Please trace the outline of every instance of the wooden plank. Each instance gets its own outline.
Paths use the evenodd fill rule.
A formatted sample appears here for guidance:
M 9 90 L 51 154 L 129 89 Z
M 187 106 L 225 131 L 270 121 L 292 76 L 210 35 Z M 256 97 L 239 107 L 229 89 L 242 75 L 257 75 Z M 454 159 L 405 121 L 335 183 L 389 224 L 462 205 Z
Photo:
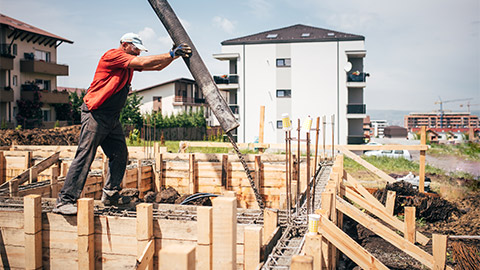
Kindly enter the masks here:
M 161 153 L 156 153 L 155 156 L 155 184 L 154 186 L 155 190 L 153 191 L 157 192 L 160 192 L 161 188 L 165 186 L 163 175 L 163 154 Z
M 144 250 L 141 254 L 139 258 L 137 259 L 135 269 L 142 270 L 147 269 L 147 268 L 151 263 L 153 268 L 154 245 L 154 240 L 149 240 Z
M 161 249 L 160 252 L 160 264 L 159 269 L 185 270 L 195 270 L 195 245 L 187 246 L 172 245 Z
M 34 234 L 29 234 L 25 233 L 25 268 L 28 269 L 42 269 L 42 232 L 38 232 Z
M 313 258 L 312 256 L 304 255 L 295 255 L 293 256 L 292 256 L 290 268 L 292 270 L 312 270 L 313 268 Z
M 415 235 L 416 227 L 415 220 L 416 220 L 415 216 L 416 208 L 414 207 L 405 207 L 404 211 L 405 213 L 405 222 L 404 235 L 406 239 L 412 243 L 415 243 Z
M 212 245 L 197 244 L 196 249 L 196 263 L 197 269 L 201 269 L 210 270 L 212 269 L 213 262 L 212 261 Z
M 383 269 L 388 270 L 388 268 L 366 250 L 352 239 L 340 229 L 325 216 L 320 214 L 319 230 L 323 237 L 324 237 L 343 253 L 351 259 L 358 265 L 364 269 Z
M 190 154 L 189 157 L 189 194 L 194 194 L 198 192 L 198 179 L 196 176 L 196 172 L 195 154 Z
M 42 268 L 42 216 L 41 197 L 38 195 L 29 195 L 24 197 L 24 221 L 25 243 L 25 254 L 29 256 L 25 256 L 25 269 L 38 269 Z
M 254 182 L 257 189 L 261 194 L 261 187 L 263 186 L 262 181 L 263 164 L 261 160 L 261 156 L 260 155 L 256 155 L 255 158 L 255 166 L 254 171 L 255 169 L 255 175 Z
M 386 203 L 386 211 L 389 215 L 393 216 L 394 215 L 394 211 L 396 198 L 396 192 L 394 191 L 388 190 L 387 194 Z
M 312 257 L 313 259 L 313 269 L 316 270 L 322 270 L 322 246 L 322 236 L 318 234 L 313 235 L 309 233 L 305 235 L 305 241 L 304 248 L 305 254 Z
M 342 199 L 337 197 L 337 209 L 350 217 L 359 223 L 366 228 L 375 233 L 398 248 L 414 258 L 426 266 L 431 269 L 433 266 L 433 256 L 429 254 L 423 250 L 412 243 L 403 238 L 394 231 L 391 230 L 387 227 L 371 217 L 361 211 L 348 203 Z
M 263 226 L 264 232 L 263 244 L 267 244 L 268 239 L 278 226 L 278 209 L 266 208 L 264 211 L 264 222 Z
M 433 258 L 434 264 L 433 269 L 436 270 L 441 270 L 445 269 L 446 256 L 447 252 L 447 246 L 448 236 L 446 235 L 434 234 L 432 235 L 433 243 Z
M 236 198 L 230 197 L 218 197 L 212 200 L 213 206 L 213 247 L 212 245 L 213 252 L 213 269 L 216 270 L 236 269 L 236 263 L 237 223 L 237 202 Z
M 260 262 L 261 249 L 263 241 L 262 232 L 262 227 L 254 226 L 249 226 L 244 228 L 244 270 L 255 270 Z
M 224 155 L 222 156 L 221 171 L 221 186 L 226 189 L 227 189 L 228 185 L 228 169 L 229 165 L 228 160 L 228 155 Z M 200 172 L 200 169 L 199 170 Z
M 138 269 L 146 269 L 153 270 L 153 261 L 154 243 L 155 242 L 151 240 L 154 238 L 153 227 L 153 205 L 146 203 L 141 203 L 137 205 L 136 229 L 137 243 L 137 265 L 142 267 Z M 149 245 L 153 245 L 153 247 L 148 247 Z M 152 252 L 152 254 L 148 253 Z
M 198 206 L 197 209 L 197 235 L 198 233 L 197 239 L 198 237 L 197 243 L 200 244 L 207 245 L 211 245 L 212 243 L 212 215 L 213 211 L 212 207 L 204 206 Z
M 371 200 L 367 200 L 354 191 L 347 187 L 346 192 L 346 198 L 357 204 L 361 207 L 367 210 L 374 215 L 381 219 L 388 224 L 392 226 L 398 230 L 404 232 L 404 223 L 397 218 L 386 213 L 386 209 L 385 211 L 382 204 L 380 207 Z M 416 239 L 420 244 L 425 245 L 431 240 L 420 232 L 416 232 Z
M 429 148 L 425 145 L 400 145 L 390 144 L 388 145 L 341 145 L 340 147 L 347 149 L 351 151 L 356 151 L 383 150 L 402 150 L 417 151 L 426 150 Z
M 347 149 L 343 146 L 338 146 L 338 149 L 344 154 L 366 168 L 381 178 L 389 183 L 392 183 L 396 181 L 396 180 L 384 172 L 374 166 L 349 150 Z

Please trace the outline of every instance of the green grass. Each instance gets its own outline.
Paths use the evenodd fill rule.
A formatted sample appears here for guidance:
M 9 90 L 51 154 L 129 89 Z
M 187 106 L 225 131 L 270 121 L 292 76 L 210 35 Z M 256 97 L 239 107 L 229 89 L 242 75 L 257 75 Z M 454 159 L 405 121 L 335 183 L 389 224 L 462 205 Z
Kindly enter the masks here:
M 430 149 L 427 152 L 427 154 L 435 156 L 438 155 L 451 155 L 466 159 L 480 161 L 480 144 L 472 142 L 463 143 L 454 145 L 436 144 L 432 144 Z
M 414 172 L 419 172 L 419 164 L 415 162 L 402 158 L 377 157 L 373 156 L 368 157 L 363 155 L 362 158 L 376 167 L 381 170 L 387 173 L 402 173 L 411 171 Z M 349 172 L 354 172 L 363 171 L 368 170 L 361 165 L 350 158 L 346 157 L 344 161 L 344 168 Z M 443 170 L 427 165 L 426 168 L 426 173 L 444 174 Z
M 234 152 L 233 148 L 223 147 L 190 147 L 185 151 L 188 153 L 232 153 Z M 181 141 L 165 141 L 165 145 L 167 148 L 167 152 L 178 153 L 179 151 L 179 142 Z M 242 149 L 240 150 L 242 154 L 259 154 L 258 150 L 248 149 Z M 144 145 L 143 139 L 141 142 L 134 141 L 132 144 L 127 139 L 127 145 L 130 146 L 138 146 L 143 147 Z M 153 144 L 153 142 L 151 142 L 151 147 Z

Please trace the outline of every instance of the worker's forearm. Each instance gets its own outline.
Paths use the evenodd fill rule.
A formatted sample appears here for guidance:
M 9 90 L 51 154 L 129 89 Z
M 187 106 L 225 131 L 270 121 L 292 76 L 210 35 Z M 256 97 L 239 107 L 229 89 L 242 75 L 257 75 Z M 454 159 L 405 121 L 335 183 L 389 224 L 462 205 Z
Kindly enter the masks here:
M 135 58 L 130 61 L 129 68 L 144 70 L 157 70 L 162 69 L 170 64 L 170 63 L 175 59 L 171 57 L 169 53 L 165 53 L 165 54 L 149 56 L 140 56 Z

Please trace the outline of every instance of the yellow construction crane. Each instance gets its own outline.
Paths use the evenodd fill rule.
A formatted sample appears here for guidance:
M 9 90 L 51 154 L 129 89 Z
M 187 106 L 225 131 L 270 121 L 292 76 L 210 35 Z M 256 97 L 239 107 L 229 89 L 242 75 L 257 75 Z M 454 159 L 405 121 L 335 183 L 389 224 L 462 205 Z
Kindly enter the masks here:
M 467 110 L 470 114 L 470 107 L 473 106 L 480 106 L 480 102 L 479 104 L 471 104 L 469 101 L 465 104 L 460 104 L 460 107 L 464 107 L 465 105 L 467 108 Z
M 440 128 L 443 128 L 443 117 L 444 115 L 443 104 L 446 103 L 456 102 L 465 101 L 473 100 L 473 98 L 456 99 L 452 100 L 447 100 L 443 101 L 439 95 L 439 101 L 436 101 L 435 104 L 439 104 L 440 106 L 440 111 L 439 109 L 440 115 Z

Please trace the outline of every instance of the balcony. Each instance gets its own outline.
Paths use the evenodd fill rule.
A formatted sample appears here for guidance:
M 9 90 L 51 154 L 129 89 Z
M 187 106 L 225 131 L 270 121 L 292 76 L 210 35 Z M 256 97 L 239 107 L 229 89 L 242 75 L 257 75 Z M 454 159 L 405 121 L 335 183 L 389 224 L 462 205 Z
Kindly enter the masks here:
M 14 94 L 13 90 L 9 89 L 10 90 L 4 90 L 6 89 L 2 87 L 2 89 L 0 91 L 0 102 L 13 102 L 14 100 Z
M 348 104 L 347 107 L 347 114 L 366 114 L 366 104 Z
M 205 99 L 203 98 L 185 97 L 181 96 L 175 96 L 173 105 L 195 105 L 200 105 L 205 104 Z
M 237 89 L 238 87 L 239 76 L 237 75 L 223 75 L 221 76 L 214 76 L 214 80 L 220 90 L 224 90 Z
M 347 144 L 354 144 L 358 145 L 359 144 L 363 144 L 364 142 L 364 136 L 362 135 L 348 135 L 347 140 Z
M 20 62 L 20 71 L 22 72 L 35 73 L 40 73 L 58 76 L 68 76 L 69 74 L 69 70 L 67 65 L 55 64 L 57 63 L 28 59 L 22 59 Z
M 45 90 L 41 91 L 38 91 L 40 99 L 40 103 L 41 102 L 48 104 L 64 104 L 69 103 L 69 93 L 65 91 L 57 92 L 59 91 L 54 91 L 50 92 Z M 33 100 L 35 91 L 22 90 L 21 93 L 21 98 L 27 100 Z
M 9 44 L 0 44 L 0 70 L 13 70 L 13 59 L 16 57 L 11 53 L 11 49 L 9 45 Z

